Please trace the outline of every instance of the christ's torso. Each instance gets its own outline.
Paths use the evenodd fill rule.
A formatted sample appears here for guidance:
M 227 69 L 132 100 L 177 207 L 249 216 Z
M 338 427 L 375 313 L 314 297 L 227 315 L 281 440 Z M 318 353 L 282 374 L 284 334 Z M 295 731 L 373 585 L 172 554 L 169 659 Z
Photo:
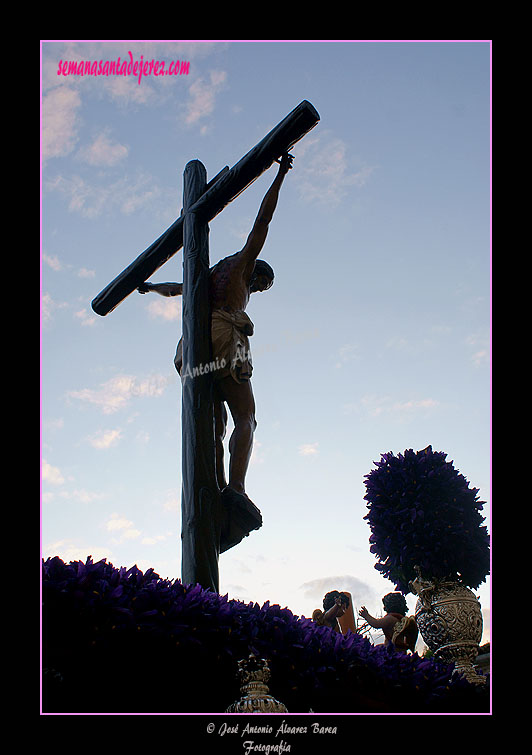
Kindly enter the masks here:
M 236 253 L 222 260 L 210 269 L 209 292 L 211 306 L 212 310 L 221 309 L 232 312 L 245 310 L 250 297 L 249 285 L 240 253 Z

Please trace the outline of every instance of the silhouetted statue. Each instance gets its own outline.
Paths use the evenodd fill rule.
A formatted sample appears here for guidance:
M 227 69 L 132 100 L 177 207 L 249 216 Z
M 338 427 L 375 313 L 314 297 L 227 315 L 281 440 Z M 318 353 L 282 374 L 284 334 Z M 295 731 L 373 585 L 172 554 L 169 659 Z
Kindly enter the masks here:
M 256 428 L 255 403 L 251 382 L 253 368 L 249 340 L 254 331 L 254 325 L 245 312 L 251 293 L 268 290 L 273 284 L 274 272 L 266 262 L 257 259 L 265 243 L 269 225 L 277 205 L 280 189 L 287 172 L 292 166 L 293 157 L 287 153 L 282 156 L 277 175 L 264 197 L 252 229 L 242 250 L 221 260 L 209 270 L 209 299 L 211 310 L 212 359 L 209 365 L 183 365 L 182 338 L 179 342 L 174 362 L 182 380 L 192 379 L 200 371 L 210 370 L 214 379 L 213 398 L 215 425 L 215 450 L 217 482 L 226 502 L 237 494 L 246 498 L 246 506 L 252 512 L 250 504 L 255 508 L 245 492 L 245 479 L 252 451 L 254 432 Z M 147 282 L 138 287 L 139 293 L 154 292 L 166 297 L 182 295 L 183 283 L 153 283 Z M 227 416 L 226 403 L 234 421 L 234 429 L 229 442 L 230 461 L 228 483 L 225 476 L 223 442 L 226 434 Z
M 418 634 L 417 624 L 413 616 L 406 616 L 408 609 L 404 596 L 398 592 L 385 595 L 382 600 L 384 609 L 386 613 L 384 617 L 380 619 L 371 616 L 364 605 L 360 608 L 359 614 L 371 627 L 382 629 L 385 637 L 385 645 L 392 644 L 399 651 L 405 653 L 409 650 L 414 652 Z
M 336 632 L 340 633 L 342 631 L 338 620 L 343 617 L 349 606 L 350 601 L 348 595 L 334 590 L 325 595 L 323 601 L 323 611 L 320 609 L 315 609 L 312 616 L 314 622 L 321 626 L 326 626 L 331 628 Z
M 200 584 L 206 589 L 219 591 L 219 555 L 238 543 L 253 530 L 262 526 L 262 515 L 245 493 L 245 477 L 250 458 L 255 427 L 255 406 L 250 381 L 252 365 L 248 339 L 253 334 L 253 325 L 245 311 L 251 292 L 267 289 L 273 283 L 273 272 L 267 264 L 256 259 L 262 248 L 284 176 L 291 166 L 290 149 L 319 122 L 319 113 L 305 99 L 231 168 L 226 166 L 208 182 L 206 167 L 197 158 L 188 162 L 183 173 L 183 202 L 181 214 L 160 236 L 102 290 L 91 302 L 93 312 L 105 317 L 134 291 L 155 291 L 166 296 L 183 295 L 182 340 L 175 361 L 182 378 L 181 451 L 182 488 L 181 519 L 182 580 L 186 584 Z M 275 162 L 282 163 L 278 174 L 265 197 L 244 249 L 211 268 L 209 260 L 209 223 Z M 145 282 L 182 247 L 183 251 L 183 284 L 151 284 Z M 227 420 L 226 403 L 235 420 L 235 430 L 230 440 L 229 484 L 225 477 L 222 446 Z

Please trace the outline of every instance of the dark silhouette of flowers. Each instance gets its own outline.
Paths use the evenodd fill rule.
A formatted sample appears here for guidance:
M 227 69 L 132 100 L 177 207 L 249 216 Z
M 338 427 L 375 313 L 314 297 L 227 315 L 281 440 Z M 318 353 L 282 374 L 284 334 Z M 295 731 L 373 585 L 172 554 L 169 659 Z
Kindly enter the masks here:
M 365 517 L 371 529 L 370 550 L 379 558 L 375 568 L 396 585 L 396 589 L 404 593 L 411 592 L 409 583 L 418 576 L 414 567 L 418 566 L 424 578 L 433 580 L 450 579 L 456 580 L 475 590 L 485 579 L 490 569 L 489 538 L 481 512 L 484 502 L 478 500 L 478 489 L 471 488 L 465 477 L 456 470 L 443 452 L 434 452 L 430 446 L 420 451 L 407 450 L 402 454 L 385 453 L 365 479 L 368 512 Z
M 452 668 L 434 660 L 425 660 L 416 655 L 406 656 L 381 646 L 374 647 L 368 640 L 353 632 L 343 636 L 277 605 L 251 603 L 247 604 L 177 580 L 163 580 L 152 570 L 116 568 L 105 560 L 94 563 L 91 558 L 67 564 L 57 557 L 43 561 L 43 667 L 48 671 L 43 677 L 43 710 L 61 712 L 223 712 L 239 695 L 237 662 L 252 653 L 268 660 L 271 673 L 270 692 L 292 712 L 423 711 L 427 712 L 484 710 L 488 704 L 485 697 L 464 680 L 451 678 Z

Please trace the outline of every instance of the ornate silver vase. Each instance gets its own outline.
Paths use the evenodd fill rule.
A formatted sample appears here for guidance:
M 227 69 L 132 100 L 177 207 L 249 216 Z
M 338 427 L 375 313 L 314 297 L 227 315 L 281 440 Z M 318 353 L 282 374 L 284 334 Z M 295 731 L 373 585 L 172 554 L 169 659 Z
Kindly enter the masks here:
M 286 707 L 269 694 L 267 683 L 270 678 L 270 670 L 266 659 L 262 659 L 250 654 L 248 659 L 241 660 L 238 664 L 241 684 L 241 698 L 227 708 L 226 713 L 271 713 L 288 712 Z
M 411 583 L 412 590 L 419 596 L 415 610 L 415 616 L 421 636 L 435 657 L 446 663 L 453 663 L 455 667 L 454 673 L 462 674 L 470 683 L 482 684 L 486 683 L 486 677 L 479 675 L 473 667 L 473 661 L 477 658 L 479 644 L 482 636 L 483 621 L 479 601 L 471 590 L 455 581 L 430 582 L 419 577 Z

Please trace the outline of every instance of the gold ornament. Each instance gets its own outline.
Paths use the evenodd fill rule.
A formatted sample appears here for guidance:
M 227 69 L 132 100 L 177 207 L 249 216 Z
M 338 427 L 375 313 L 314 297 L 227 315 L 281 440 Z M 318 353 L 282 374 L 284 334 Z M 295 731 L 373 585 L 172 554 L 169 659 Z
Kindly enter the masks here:
M 288 712 L 286 706 L 269 694 L 269 689 L 267 685 L 271 675 L 267 660 L 251 654 L 248 658 L 239 661 L 238 666 L 241 685 L 241 698 L 226 709 L 226 713 L 271 713 Z

